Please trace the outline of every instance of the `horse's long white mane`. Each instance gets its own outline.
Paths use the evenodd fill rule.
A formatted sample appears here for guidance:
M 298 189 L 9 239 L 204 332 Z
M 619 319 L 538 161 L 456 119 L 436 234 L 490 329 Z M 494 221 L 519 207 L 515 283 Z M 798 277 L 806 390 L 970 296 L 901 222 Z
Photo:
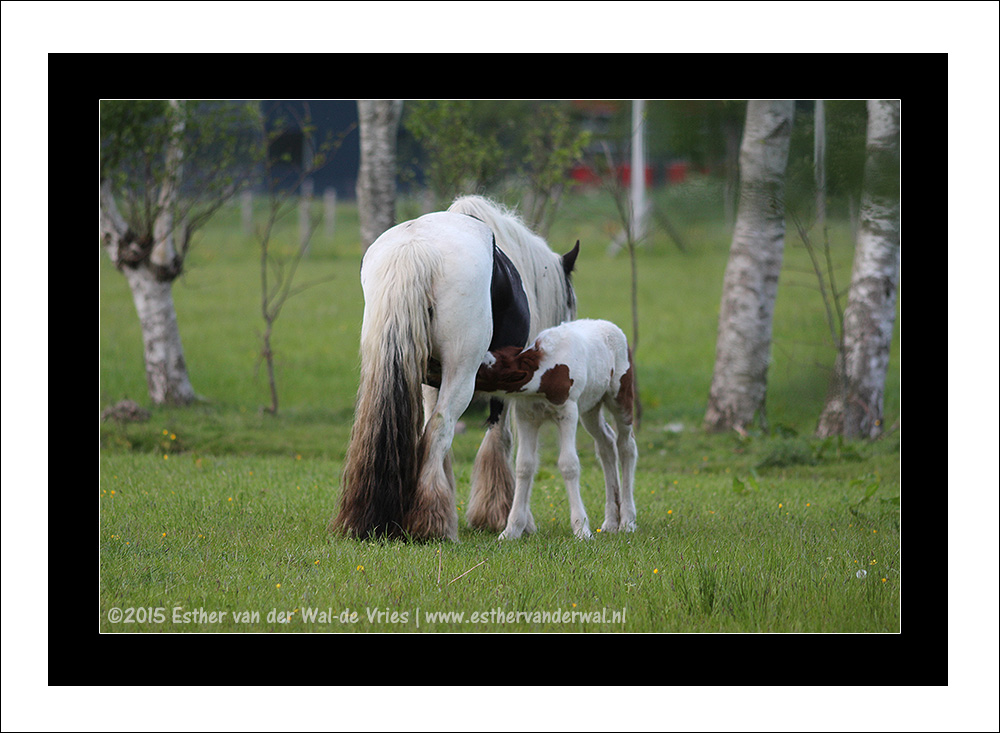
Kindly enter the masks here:
M 515 211 L 483 197 L 474 195 L 457 198 L 447 210 L 473 216 L 485 222 L 494 232 L 497 245 L 511 260 L 521 275 L 528 299 L 531 319 L 530 343 L 541 330 L 558 324 L 575 316 L 575 299 L 571 299 L 562 267 L 561 256 L 550 249 L 545 240 L 530 230 Z

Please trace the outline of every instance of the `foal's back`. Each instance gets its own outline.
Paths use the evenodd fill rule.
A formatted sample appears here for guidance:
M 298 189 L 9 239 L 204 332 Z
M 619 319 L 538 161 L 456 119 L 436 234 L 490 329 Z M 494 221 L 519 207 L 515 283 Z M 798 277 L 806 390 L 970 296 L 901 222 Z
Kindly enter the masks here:
M 543 331 L 536 340 L 534 347 L 542 353 L 542 370 L 564 363 L 568 368 L 568 376 L 571 381 L 568 398 L 578 403 L 581 412 L 587 412 L 603 401 L 606 397 L 617 398 L 622 390 L 623 382 L 630 369 L 627 339 L 619 327 L 609 321 L 589 319 L 579 319 Z

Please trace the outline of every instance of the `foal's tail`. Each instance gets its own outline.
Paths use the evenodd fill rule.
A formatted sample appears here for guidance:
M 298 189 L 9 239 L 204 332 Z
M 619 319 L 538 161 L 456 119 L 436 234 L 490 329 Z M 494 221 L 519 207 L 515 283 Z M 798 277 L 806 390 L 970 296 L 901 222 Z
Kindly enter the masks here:
M 330 526 L 333 530 L 360 537 L 384 535 L 393 538 L 404 536 L 404 518 L 414 499 L 421 458 L 418 446 L 423 426 L 422 383 L 425 377 L 430 347 L 430 291 L 437 265 L 435 253 L 418 245 L 397 248 L 391 258 L 376 258 L 366 273 L 365 310 L 361 336 L 361 368 L 354 423 L 344 465 L 340 511 Z

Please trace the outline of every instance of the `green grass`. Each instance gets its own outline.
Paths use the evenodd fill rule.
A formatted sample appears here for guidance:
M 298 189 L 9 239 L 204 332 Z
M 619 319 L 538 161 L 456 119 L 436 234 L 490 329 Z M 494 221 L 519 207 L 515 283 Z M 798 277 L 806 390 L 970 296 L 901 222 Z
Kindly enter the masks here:
M 833 358 L 822 307 L 805 254 L 789 233 L 774 325 L 775 345 L 767 396 L 771 435 L 708 435 L 699 430 L 712 372 L 718 307 L 729 236 L 710 214 L 714 192 L 691 188 L 672 190 L 659 202 L 686 234 L 686 253 L 659 232 L 640 253 L 640 337 L 636 364 L 644 412 L 636 490 L 640 529 L 632 535 L 601 535 L 582 543 L 570 534 L 566 496 L 555 463 L 555 434 L 544 431 L 542 463 L 531 502 L 539 533 L 507 544 L 463 524 L 470 470 L 486 414 L 482 406 L 471 407 L 454 445 L 461 542 L 415 544 L 353 541 L 330 536 L 325 528 L 337 505 L 340 469 L 353 415 L 361 313 L 356 212 L 341 204 L 336 238 L 315 240 L 301 279 L 334 278 L 291 299 L 274 333 L 281 407 L 276 417 L 260 410 L 269 398 L 263 371 L 254 377 L 260 333 L 258 265 L 253 243 L 240 233 L 238 211 L 222 212 L 199 237 L 174 294 L 192 384 L 205 401 L 186 409 L 153 408 L 148 423 L 100 426 L 100 628 L 104 631 L 743 631 L 894 632 L 899 630 L 899 427 L 874 444 L 812 439 Z M 582 316 L 613 319 L 630 332 L 628 260 L 604 253 L 615 227 L 606 199 L 580 196 L 568 200 L 548 240 L 563 252 L 579 237 L 583 244 L 575 280 Z M 101 253 L 101 406 L 129 397 L 147 406 L 138 326 L 126 283 Z M 602 522 L 603 479 L 588 436 L 581 429 L 582 492 L 594 528 Z M 838 283 L 848 283 L 852 253 L 844 224 L 831 222 Z M 895 425 L 899 414 L 899 362 L 896 342 L 887 385 L 886 424 Z M 131 610 L 131 623 L 108 621 L 113 608 Z M 579 614 L 622 612 L 607 624 Z M 438 612 L 464 613 L 463 620 L 429 617 Z M 260 618 L 241 623 L 240 612 L 258 613 Z M 217 617 L 182 616 L 199 609 Z

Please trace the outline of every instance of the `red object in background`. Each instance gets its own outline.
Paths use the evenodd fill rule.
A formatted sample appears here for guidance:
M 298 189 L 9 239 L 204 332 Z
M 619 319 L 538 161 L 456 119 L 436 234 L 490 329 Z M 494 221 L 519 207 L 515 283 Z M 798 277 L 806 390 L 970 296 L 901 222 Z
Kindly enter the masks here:
M 631 164 L 624 164 L 619 167 L 619 176 L 620 180 L 624 185 L 629 186 L 631 183 Z M 645 166 L 645 182 L 647 187 L 652 186 L 653 180 L 653 170 L 651 166 Z
M 668 184 L 683 183 L 686 179 L 688 171 L 689 165 L 687 162 L 675 162 L 667 165 L 666 170 L 666 175 Z
M 594 169 L 581 163 L 573 168 L 570 172 L 570 177 L 578 183 L 590 186 L 598 186 L 601 182 L 601 178 Z M 687 179 L 688 163 L 672 163 L 666 167 L 667 175 L 667 183 L 682 183 Z M 625 164 L 617 167 L 618 180 L 627 187 L 632 185 L 632 165 Z M 653 184 L 653 166 L 646 165 L 646 186 L 650 188 Z
M 585 185 L 600 185 L 601 179 L 591 166 L 580 164 L 572 169 L 570 175 L 575 182 Z M 625 164 L 617 167 L 617 175 L 620 182 L 627 187 L 631 185 L 631 165 Z M 646 186 L 651 188 L 654 178 L 654 169 L 650 166 L 646 166 L 645 171 Z M 685 162 L 683 172 L 679 180 L 683 181 L 686 175 L 687 165 Z
M 588 185 L 598 185 L 600 182 L 600 178 L 592 168 L 583 164 L 579 164 L 574 167 L 571 172 L 572 179 L 578 183 Z

